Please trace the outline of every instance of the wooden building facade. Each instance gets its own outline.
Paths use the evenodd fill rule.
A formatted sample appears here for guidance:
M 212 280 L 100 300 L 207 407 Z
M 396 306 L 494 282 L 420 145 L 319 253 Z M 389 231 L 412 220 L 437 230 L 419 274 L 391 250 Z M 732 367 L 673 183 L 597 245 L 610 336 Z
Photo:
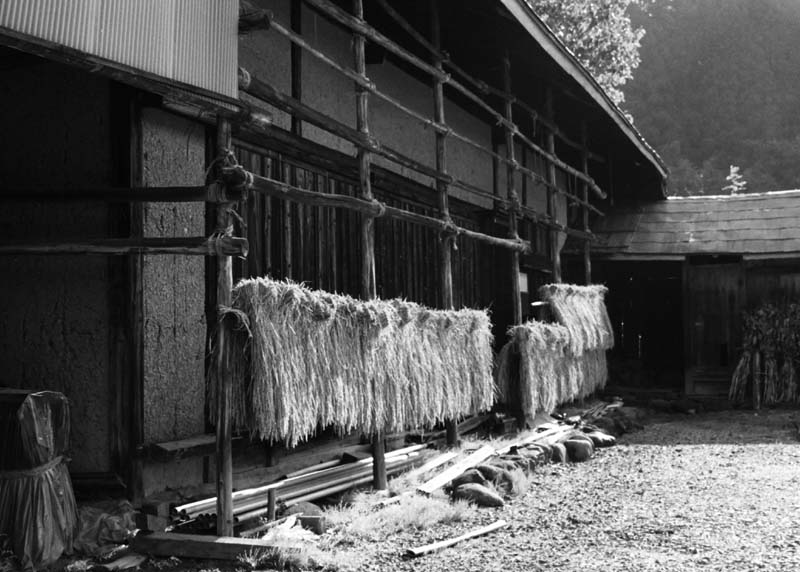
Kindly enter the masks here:
M 537 284 L 563 280 L 581 283 L 591 280 L 592 224 L 602 213 L 637 200 L 661 198 L 666 171 L 657 156 L 589 74 L 522 0 L 363 2 L 265 0 L 240 6 L 234 0 L 204 0 L 178 8 L 206 13 L 201 28 L 218 43 L 204 43 L 190 33 L 153 37 L 176 50 L 170 73 L 106 48 L 101 38 L 74 43 L 75 35 L 53 36 L 46 25 L 26 29 L 19 14 L 0 10 L 0 56 L 4 77 L 0 95 L 8 134 L 0 158 L 0 197 L 3 202 L 0 253 L 0 385 L 59 390 L 68 396 L 73 408 L 74 474 L 77 482 L 117 481 L 137 501 L 169 489 L 187 489 L 215 481 L 214 428 L 207 422 L 206 373 L 214 365 L 208 342 L 231 278 L 266 275 L 306 282 L 313 287 L 361 296 L 404 297 L 433 307 L 490 307 L 498 343 L 503 341 L 507 327 L 524 319 Z M 230 487 L 263 481 L 310 460 L 325 460 L 360 439 L 328 439 L 302 446 L 303 458 L 277 444 L 253 442 L 238 437 Z M 581 242 L 579 268 L 562 272 L 560 252 L 567 236 Z M 238 95 L 212 77 L 238 67 Z M 153 25 L 161 16 L 141 13 L 143 26 Z M 236 50 L 221 48 L 239 28 Z M 222 58 L 213 66 L 199 65 L 203 58 Z

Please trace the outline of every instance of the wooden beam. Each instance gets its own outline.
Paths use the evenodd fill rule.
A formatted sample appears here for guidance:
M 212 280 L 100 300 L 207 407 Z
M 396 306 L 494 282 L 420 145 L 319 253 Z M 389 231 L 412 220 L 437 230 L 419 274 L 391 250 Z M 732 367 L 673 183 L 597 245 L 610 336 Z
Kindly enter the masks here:
M 550 252 L 552 264 L 552 276 L 553 282 L 558 283 L 562 282 L 560 253 L 558 247 L 559 231 L 555 229 L 551 229 L 549 239 Z M 553 221 L 557 223 L 557 206 L 555 200 L 554 194 L 548 187 L 547 196 L 547 211 L 548 215 Z M 547 86 L 546 91 L 546 113 L 552 120 L 554 117 L 554 108 L 552 87 Z M 550 161 L 547 166 L 548 179 L 551 185 L 555 186 L 557 183 L 556 170 L 556 164 Z M 553 131 L 548 131 L 546 135 L 546 145 L 549 152 L 555 153 L 555 143 Z
M 78 69 L 114 80 L 198 109 L 204 110 L 238 123 L 246 123 L 255 126 L 272 124 L 272 116 L 268 111 L 256 108 L 238 99 L 230 97 L 192 85 L 174 80 L 168 80 L 155 74 L 147 72 L 47 40 L 39 38 L 0 26 L 0 45 L 31 54 Z
M 361 216 L 361 246 L 362 250 L 361 271 L 361 297 L 366 301 L 377 297 L 375 266 L 375 241 L 374 216 Z M 372 437 L 373 475 L 373 487 L 379 490 L 385 490 L 387 486 L 385 451 L 385 443 L 381 430 Z M 369 92 L 357 81 L 354 85 L 356 93 L 356 126 L 360 137 L 365 141 L 370 140 L 368 104 Z M 371 154 L 369 149 L 359 145 L 357 152 L 359 171 L 360 196 L 364 201 L 374 201 L 371 184 Z M 354 31 L 353 38 L 354 69 L 362 80 L 366 80 L 366 69 L 365 52 L 366 40 L 363 34 Z M 363 0 L 353 0 L 353 17 L 362 23 L 364 19 Z
M 115 202 L 223 202 L 238 201 L 242 199 L 242 189 L 227 189 L 215 184 L 207 186 L 138 187 L 118 188 L 113 187 L 81 188 L 70 189 L 66 188 L 0 188 L 0 200 L 7 201 L 86 201 Z
M 233 480 L 232 441 L 232 406 L 233 382 L 228 362 L 229 354 L 226 350 L 228 332 L 224 320 L 218 319 L 217 354 L 211 365 L 216 369 L 213 378 L 217 384 L 216 393 L 216 477 L 217 499 L 217 535 L 222 536 L 233 536 L 234 529 L 232 492 Z M 216 299 L 218 316 L 222 316 L 222 311 L 231 306 L 233 281 L 232 260 L 227 256 L 220 256 L 217 263 Z M 231 126 L 227 120 L 220 119 L 217 126 L 216 143 L 216 157 L 224 157 L 231 148 Z M 232 218 L 229 209 L 233 207 L 233 203 L 219 205 L 216 212 L 217 232 L 226 235 L 231 232 Z
M 466 470 L 479 464 L 495 454 L 495 449 L 489 445 L 484 445 L 476 451 L 428 481 L 417 487 L 417 491 L 427 495 L 431 494 L 438 489 L 443 487 Z
M 588 175 L 589 162 L 588 141 L 588 132 L 586 120 L 581 120 L 581 169 Z M 591 240 L 583 240 L 583 253 L 584 281 L 586 285 L 590 285 L 592 281 L 591 260 Z M 589 224 L 589 210 L 585 205 L 582 209 L 583 229 L 586 233 L 590 231 Z M 582 182 L 581 187 L 582 198 L 588 202 L 588 188 L 586 184 Z
M 511 205 L 509 209 L 509 237 L 513 239 L 518 238 L 518 211 L 520 203 L 515 183 L 517 168 L 516 169 L 514 133 L 508 125 L 513 125 L 512 102 L 509 98 L 504 103 L 504 116 L 507 122 L 505 129 L 506 154 L 509 161 L 506 172 L 507 195 Z M 512 323 L 517 325 L 522 323 L 522 304 L 519 280 L 520 270 L 520 264 L 519 253 L 512 251 L 511 256 L 511 281 Z M 503 80 L 505 92 L 511 92 L 511 66 L 509 53 L 506 52 L 503 59 Z
M 440 271 L 441 305 L 442 309 L 452 309 L 454 305 L 452 267 L 452 253 L 455 237 L 453 233 L 441 232 L 439 237 L 440 243 L 439 253 Z M 443 87 L 444 83 L 440 78 L 434 78 L 433 88 L 434 100 L 434 120 L 437 124 L 445 125 L 445 116 Z M 437 130 L 435 134 L 435 163 L 437 172 L 447 174 L 446 134 Z M 448 183 L 437 179 L 436 184 L 438 196 L 439 215 L 445 223 L 452 223 L 449 208 Z M 431 5 L 431 35 L 434 45 L 440 45 L 440 36 L 439 5 L 438 0 L 432 0 Z M 446 419 L 445 424 L 447 445 L 452 446 L 457 445 L 459 438 L 457 423 L 455 419 Z M 436 69 L 443 73 L 443 66 L 441 57 L 435 57 L 433 63 Z
M 145 533 L 140 531 L 133 538 L 130 544 L 132 549 L 140 553 L 158 557 L 173 557 L 199 559 L 227 560 L 234 561 L 247 552 L 270 549 L 272 545 L 259 539 L 222 537 L 160 532 Z
M 81 242 L 25 242 L 7 241 L 0 245 L 0 255 L 87 254 L 113 255 L 136 254 L 156 254 L 219 256 L 245 256 L 248 249 L 246 239 L 234 237 L 186 237 L 184 238 L 132 238 L 94 239 Z

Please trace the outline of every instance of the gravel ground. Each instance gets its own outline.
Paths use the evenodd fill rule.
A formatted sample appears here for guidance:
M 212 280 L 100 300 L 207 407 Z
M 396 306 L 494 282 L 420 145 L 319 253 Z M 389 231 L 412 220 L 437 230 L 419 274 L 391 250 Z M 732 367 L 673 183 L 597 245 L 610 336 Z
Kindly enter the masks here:
M 800 412 L 782 410 L 755 414 L 751 411 L 731 411 L 692 416 L 677 415 L 651 418 L 644 430 L 621 438 L 618 446 L 600 451 L 588 463 L 546 466 L 533 475 L 530 492 L 499 509 L 481 509 L 467 521 L 420 532 L 406 532 L 356 548 L 364 560 L 359 570 L 403 571 L 408 570 L 456 571 L 504 570 L 589 571 L 691 571 L 800 570 L 800 445 L 791 421 L 800 418 Z M 401 555 L 406 548 L 445 539 L 491 523 L 500 518 L 509 522 L 508 528 L 488 536 L 467 541 L 441 552 L 406 561 Z

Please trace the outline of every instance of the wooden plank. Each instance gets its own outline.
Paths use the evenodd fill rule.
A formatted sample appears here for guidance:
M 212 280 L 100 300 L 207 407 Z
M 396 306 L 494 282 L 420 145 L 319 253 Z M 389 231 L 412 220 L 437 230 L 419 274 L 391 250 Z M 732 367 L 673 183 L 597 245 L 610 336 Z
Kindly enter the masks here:
M 406 556 L 411 557 L 417 557 L 437 551 L 454 545 L 462 541 L 478 537 L 492 532 L 498 530 L 507 526 L 507 522 L 503 520 L 499 520 L 492 524 L 469 532 L 457 537 L 406 550 Z
M 416 488 L 418 491 L 425 494 L 430 494 L 436 490 L 444 486 L 466 470 L 479 464 L 495 454 L 495 449 L 489 445 L 485 445 L 470 455 L 423 484 Z
M 270 544 L 259 539 L 241 538 L 155 532 L 149 533 L 138 532 L 131 542 L 131 546 L 135 551 L 152 556 L 161 557 L 173 557 L 199 559 L 227 560 L 234 561 L 241 555 L 247 551 L 272 548 Z
M 404 477 L 413 478 L 426 473 L 454 459 L 458 456 L 458 453 L 451 451 L 440 454 L 421 466 L 408 472 Z

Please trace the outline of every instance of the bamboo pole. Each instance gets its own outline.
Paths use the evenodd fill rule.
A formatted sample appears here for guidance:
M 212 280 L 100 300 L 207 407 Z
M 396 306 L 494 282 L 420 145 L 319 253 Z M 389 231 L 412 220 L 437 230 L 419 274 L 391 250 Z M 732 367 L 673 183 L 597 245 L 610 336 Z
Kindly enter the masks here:
M 436 170 L 381 144 L 372 137 L 365 137 L 356 130 L 302 103 L 279 91 L 269 84 L 251 76 L 246 70 L 240 68 L 240 88 L 247 93 L 268 103 L 281 110 L 296 116 L 318 127 L 351 143 L 359 148 L 384 157 L 393 162 L 436 180 L 443 180 L 451 186 L 463 189 L 474 195 L 490 199 L 504 206 L 509 205 L 507 201 L 462 180 L 440 173 Z M 553 224 L 549 219 L 528 206 L 519 211 L 534 221 L 544 224 Z M 280 136 L 282 140 L 286 140 L 286 135 L 278 135 L 278 130 L 272 129 L 272 136 Z
M 553 282 L 558 283 L 562 282 L 561 271 L 561 263 L 560 254 L 558 246 L 558 230 L 551 228 L 549 239 L 550 253 L 552 264 L 552 275 Z M 547 197 L 547 211 L 550 218 L 555 222 L 557 222 L 555 197 L 552 191 L 548 188 Z M 552 87 L 547 86 L 546 91 L 546 111 L 551 120 L 554 118 L 553 97 Z M 547 165 L 547 170 L 549 182 L 554 186 L 557 184 L 556 171 L 556 164 L 550 161 Z M 546 134 L 546 141 L 547 149 L 551 152 L 555 152 L 555 143 L 553 131 L 548 130 Z
M 227 337 L 224 321 L 218 320 L 217 354 L 212 366 L 216 368 L 215 378 L 217 385 L 216 440 L 217 536 L 233 536 L 234 524 L 232 491 L 233 479 L 232 446 L 232 379 L 227 360 L 229 355 L 226 351 Z M 232 261 L 229 256 L 220 256 L 217 263 L 217 275 L 216 302 L 220 317 L 223 309 L 231 305 L 233 284 Z M 217 126 L 216 147 L 217 157 L 223 157 L 231 147 L 231 127 L 228 121 L 221 117 Z M 229 211 L 232 204 L 218 204 L 216 213 L 217 231 L 222 234 L 229 234 L 232 223 Z
M 496 88 L 474 77 L 450 60 L 441 50 L 422 35 L 385 0 L 376 0 L 382 9 L 404 30 L 431 53 L 432 57 L 441 59 L 446 67 L 454 72 L 474 88 L 485 95 L 494 95 L 504 100 L 509 99 L 523 111 L 535 117 L 546 127 L 552 130 L 559 139 L 570 147 L 577 149 L 581 149 L 581 144 L 566 136 L 557 126 L 546 119 L 539 117 L 539 113 L 532 107 L 524 102 L 515 98 L 512 94 Z M 605 158 L 601 155 L 589 151 L 589 157 L 598 162 L 605 162 Z
M 230 256 L 246 256 L 248 248 L 247 239 L 232 237 L 184 237 L 180 238 L 138 238 L 94 239 L 81 242 L 50 242 L 28 243 L 7 241 L 0 245 L 0 255 L 92 254 L 107 255 L 146 254 L 156 254 L 218 256 L 222 258 Z
M 313 47 L 300 36 L 275 23 L 272 29 L 283 35 L 292 42 L 293 46 L 299 46 L 347 77 L 354 80 L 361 88 L 392 105 L 425 126 L 433 129 L 439 134 L 443 134 L 458 140 L 502 162 L 507 162 L 508 159 L 448 126 L 443 119 L 430 119 L 419 113 L 402 103 L 397 99 L 379 90 L 374 83 L 367 78 L 361 76 L 339 64 L 330 58 L 321 51 Z M 517 164 L 517 169 L 532 179 L 545 185 L 549 185 L 546 178 L 538 173 Z M 572 200 L 584 204 L 583 200 L 578 196 L 556 187 L 555 192 L 569 196 Z M 587 202 L 588 208 L 595 210 L 599 214 L 603 213 Z M 444 81 L 434 78 L 434 82 L 444 85 Z M 441 64 L 437 67 L 441 70 Z
M 545 150 L 520 133 L 516 125 L 508 120 L 480 97 L 446 73 L 429 64 L 394 42 L 376 30 L 361 19 L 355 18 L 328 0 L 305 0 L 308 4 L 345 27 L 379 45 L 417 68 L 448 85 L 472 101 L 487 112 L 490 116 L 500 124 L 512 130 L 514 135 L 536 152 L 555 164 L 560 168 L 587 183 L 592 191 L 602 198 L 606 195 L 595 182 L 573 167 L 563 162 L 559 158 Z
M 581 158 L 582 168 L 588 175 L 588 163 L 589 159 L 588 148 L 588 133 L 587 124 L 584 119 L 581 123 Z M 585 284 L 590 285 L 592 280 L 591 261 L 591 241 L 583 240 L 583 259 Z M 583 231 L 589 231 L 589 210 L 584 206 L 582 213 Z M 582 185 L 582 195 L 584 199 L 588 199 L 588 190 L 584 182 Z
M 361 221 L 362 262 L 361 267 L 361 297 L 367 301 L 376 297 L 375 257 L 374 246 L 375 238 L 374 217 L 363 215 Z M 373 484 L 375 489 L 384 490 L 387 486 L 385 447 L 382 431 L 372 436 L 373 474 Z M 368 202 L 374 200 L 371 185 L 371 153 L 366 147 L 358 146 L 357 153 L 359 168 L 360 197 Z M 359 135 L 366 141 L 370 139 L 368 120 L 368 109 L 369 93 L 358 81 L 355 85 L 356 95 L 356 124 Z M 353 40 L 354 66 L 357 74 L 366 82 L 365 36 L 354 29 Z M 353 16 L 359 21 L 364 22 L 363 0 L 353 0 Z
M 452 250 L 454 245 L 455 235 L 451 232 L 441 232 L 439 253 L 440 263 L 441 304 L 443 309 L 452 309 L 454 305 L 452 267 Z M 443 80 L 434 77 L 433 89 L 434 99 L 434 120 L 436 124 L 445 125 L 445 116 L 443 86 Z M 435 158 L 436 170 L 442 173 L 447 174 L 447 161 L 446 134 L 438 130 L 435 135 Z M 438 196 L 439 215 L 446 224 L 452 224 L 449 208 L 448 186 L 445 181 L 437 180 L 436 184 Z M 434 45 L 440 46 L 440 36 L 439 5 L 438 0 L 433 0 L 431 4 L 431 35 Z M 445 424 L 447 445 L 452 446 L 457 445 L 459 439 L 457 422 L 453 419 L 446 419 Z M 441 57 L 434 57 L 434 65 L 438 71 L 443 72 Z
M 509 162 L 506 173 L 507 194 L 512 206 L 509 210 L 509 236 L 513 239 L 518 238 L 517 211 L 519 204 L 519 197 L 515 186 L 516 170 L 517 172 L 514 145 L 514 133 L 508 125 L 512 125 L 512 102 L 509 98 L 504 101 L 505 118 L 508 122 L 505 129 L 506 151 Z M 511 266 L 512 312 L 513 324 L 522 324 L 522 304 L 519 280 L 520 270 L 519 252 L 512 251 Z M 503 79 L 505 91 L 510 93 L 511 83 L 511 66 L 509 53 L 506 52 L 503 59 Z

